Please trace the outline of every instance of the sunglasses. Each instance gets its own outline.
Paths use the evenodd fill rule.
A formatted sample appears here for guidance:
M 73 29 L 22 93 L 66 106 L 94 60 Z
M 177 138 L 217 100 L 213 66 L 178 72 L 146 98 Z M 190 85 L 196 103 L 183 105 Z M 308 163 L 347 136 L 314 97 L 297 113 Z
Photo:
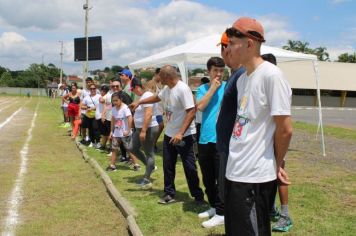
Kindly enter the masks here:
M 119 88 L 121 86 L 117 85 L 113 85 L 110 87 L 115 88 Z
M 232 37 L 242 38 L 247 37 L 253 40 L 255 40 L 259 42 L 265 42 L 265 40 L 262 35 L 255 31 L 247 31 L 247 33 L 244 33 L 233 27 L 226 29 L 226 33 L 229 38 Z

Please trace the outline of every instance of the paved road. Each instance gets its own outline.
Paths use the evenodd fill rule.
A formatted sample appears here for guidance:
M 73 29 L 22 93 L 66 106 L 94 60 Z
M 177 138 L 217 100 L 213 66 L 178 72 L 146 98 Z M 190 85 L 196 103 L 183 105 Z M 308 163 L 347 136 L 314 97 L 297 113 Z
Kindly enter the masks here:
M 333 126 L 347 128 L 352 129 L 356 129 L 356 108 L 323 108 L 322 111 L 323 120 L 323 124 Z M 318 112 L 317 108 L 313 107 L 292 107 L 292 117 L 294 121 L 301 121 L 313 124 L 318 124 Z

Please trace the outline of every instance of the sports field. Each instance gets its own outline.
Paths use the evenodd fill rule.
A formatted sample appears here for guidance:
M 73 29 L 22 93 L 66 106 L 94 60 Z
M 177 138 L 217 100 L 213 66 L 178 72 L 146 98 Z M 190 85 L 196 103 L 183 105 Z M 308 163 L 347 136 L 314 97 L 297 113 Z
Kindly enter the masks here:
M 81 154 L 70 139 L 65 129 L 59 127 L 62 118 L 58 100 L 0 96 L 0 230 L 1 234 L 32 235 L 127 235 L 127 226 L 124 218 L 108 196 L 102 183 L 90 166 L 83 161 Z M 315 139 L 316 127 L 297 122 L 294 126 L 294 132 L 287 158 L 286 168 L 292 181 L 289 206 L 294 225 L 290 232 L 284 235 L 353 235 L 356 230 L 356 131 L 337 128 L 325 128 L 327 157 L 320 156 L 320 142 Z M 189 194 L 181 165 L 178 161 L 176 178 L 177 196 L 177 203 L 165 206 L 157 204 L 157 200 L 163 193 L 162 157 L 160 152 L 156 157 L 158 169 L 153 175 L 153 190 L 140 190 L 135 183 L 143 176 L 143 170 L 136 172 L 124 164 L 119 162 L 119 171 L 108 173 L 118 190 L 131 204 L 138 215 L 136 219 L 144 235 L 223 235 L 224 231 L 223 226 L 211 230 L 200 227 L 202 220 L 197 217 L 197 213 L 206 209 L 207 205 L 196 206 Z M 88 147 L 88 154 L 97 160 L 104 169 L 107 165 L 109 156 Z

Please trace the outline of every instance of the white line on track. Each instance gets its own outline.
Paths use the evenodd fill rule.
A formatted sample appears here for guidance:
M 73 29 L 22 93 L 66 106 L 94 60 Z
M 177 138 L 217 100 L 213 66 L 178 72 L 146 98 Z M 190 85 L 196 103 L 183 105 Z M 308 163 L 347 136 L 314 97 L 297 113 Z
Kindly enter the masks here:
M 11 121 L 16 114 L 22 110 L 22 108 L 29 102 L 28 100 L 25 104 L 16 111 L 9 117 L 4 121 L 5 122 L 0 123 L 0 130 L 9 122 Z
M 5 222 L 4 231 L 2 232 L 2 236 L 11 236 L 15 235 L 15 227 L 19 222 L 19 218 L 18 209 L 22 199 L 22 188 L 24 175 L 26 174 L 27 168 L 29 143 L 32 138 L 32 131 L 35 126 L 35 122 L 37 115 L 39 104 L 37 104 L 36 109 L 34 115 L 32 119 L 31 126 L 27 132 L 28 135 L 24 145 L 20 152 L 21 161 L 20 168 L 15 184 L 10 196 L 8 203 L 8 209 L 7 216 Z
M 0 111 L 0 112 L 5 109 L 12 105 L 15 105 L 13 104 L 8 104 L 8 105 L 1 108 Z
M 330 110 L 347 111 L 355 111 L 356 109 L 356 108 L 342 107 L 322 107 L 322 110 Z M 318 110 L 318 107 L 304 107 L 296 106 L 294 107 L 293 105 L 292 110 Z

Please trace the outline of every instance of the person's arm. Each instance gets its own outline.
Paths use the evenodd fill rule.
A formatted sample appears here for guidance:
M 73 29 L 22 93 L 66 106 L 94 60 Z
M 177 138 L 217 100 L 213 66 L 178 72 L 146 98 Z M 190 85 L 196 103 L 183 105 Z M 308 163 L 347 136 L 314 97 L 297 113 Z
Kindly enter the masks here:
M 145 104 L 156 103 L 161 101 L 161 100 L 158 95 L 154 95 L 152 96 L 151 96 L 147 98 L 140 100 L 137 101 L 130 104 L 129 107 L 130 109 L 134 111 L 139 105 Z
M 209 89 L 205 95 L 200 99 L 197 104 L 197 108 L 198 110 L 203 112 L 210 102 L 211 99 L 217 90 L 221 85 L 221 82 L 216 78 L 214 78 L 211 82 Z
M 286 184 L 290 184 L 288 176 L 281 166 L 284 158 L 288 150 L 288 149 L 292 135 L 292 128 L 291 117 L 288 115 L 280 115 L 278 116 L 274 116 L 274 121 L 276 125 L 276 128 L 274 136 L 274 152 L 276 160 L 278 178 L 284 183 Z
M 101 103 L 103 107 L 103 109 L 101 115 L 101 119 L 102 123 L 104 123 L 106 118 L 106 114 L 107 110 L 106 105 L 106 96 L 102 97 L 99 98 L 99 103 Z
M 186 115 L 184 119 L 183 124 L 180 129 L 178 133 L 170 140 L 170 143 L 173 143 L 174 145 L 180 142 L 183 138 L 183 136 L 186 131 L 189 127 L 192 121 L 194 120 L 195 116 L 195 107 L 191 107 L 193 108 L 186 109 Z
M 145 107 L 144 110 L 144 119 L 142 128 L 140 134 L 140 138 L 141 142 L 144 142 L 146 137 L 146 133 L 150 123 L 151 123 L 152 119 L 153 109 L 152 105 L 151 107 Z
M 112 138 L 114 130 L 115 122 L 115 120 L 113 116 L 112 115 L 111 122 L 111 126 L 110 124 L 111 127 L 110 134 L 109 138 Z

